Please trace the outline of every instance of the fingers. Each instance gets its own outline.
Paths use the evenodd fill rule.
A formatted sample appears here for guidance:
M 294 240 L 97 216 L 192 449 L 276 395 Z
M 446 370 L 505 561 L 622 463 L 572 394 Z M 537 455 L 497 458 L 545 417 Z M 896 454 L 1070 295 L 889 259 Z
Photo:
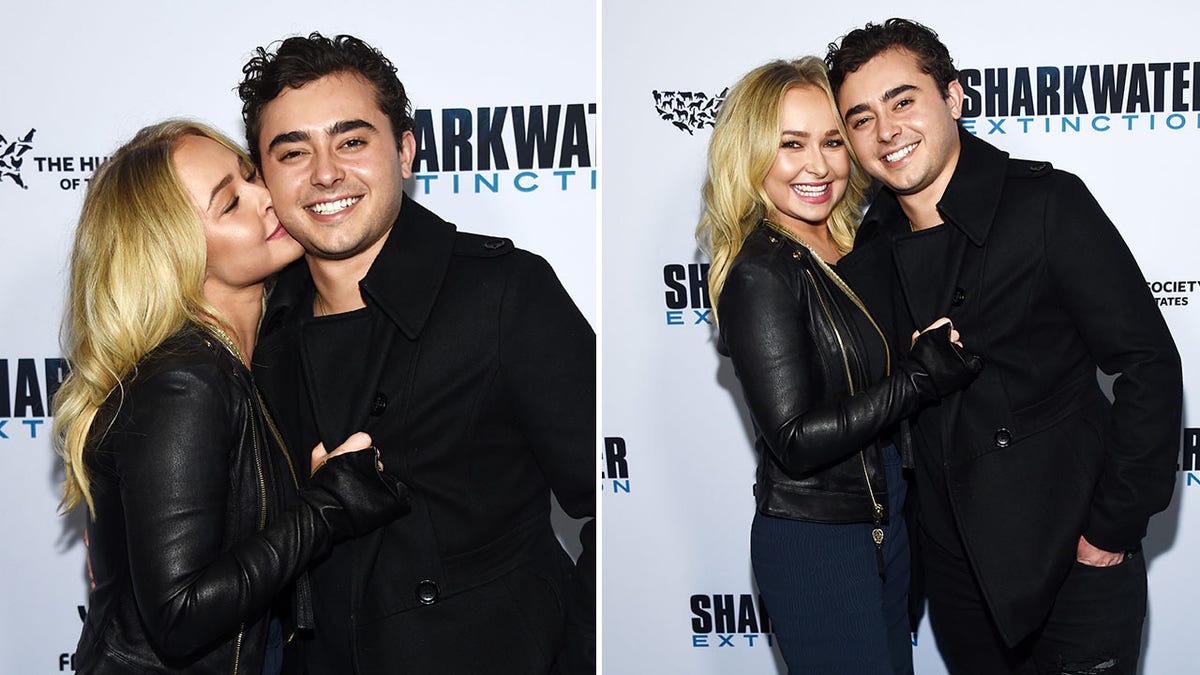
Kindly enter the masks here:
M 329 455 L 331 456 L 364 449 L 371 447 L 372 439 L 370 435 L 365 432 L 360 432 L 355 433 L 350 436 Z
M 1076 561 L 1082 564 L 1093 567 L 1107 567 L 1121 564 L 1125 559 L 1125 553 L 1107 551 L 1094 546 L 1081 535 L 1077 543 L 1077 550 Z
M 315 473 L 331 458 L 339 455 L 362 450 L 372 447 L 372 439 L 370 435 L 364 432 L 356 432 L 350 436 L 332 452 L 326 452 L 323 442 L 314 447 L 311 454 L 310 475 Z M 382 465 L 378 458 L 378 453 L 376 449 L 377 464 L 382 471 Z
M 947 324 L 950 326 L 949 341 L 953 343 L 959 347 L 963 347 L 960 333 L 954 328 L 952 320 L 947 317 L 941 317 L 924 329 L 920 331 L 914 331 L 911 339 L 914 344 L 921 333 L 926 332 Z
M 324 464 L 329 455 L 326 451 L 323 443 L 319 443 L 311 452 L 310 459 L 310 475 L 315 474 L 318 469 Z

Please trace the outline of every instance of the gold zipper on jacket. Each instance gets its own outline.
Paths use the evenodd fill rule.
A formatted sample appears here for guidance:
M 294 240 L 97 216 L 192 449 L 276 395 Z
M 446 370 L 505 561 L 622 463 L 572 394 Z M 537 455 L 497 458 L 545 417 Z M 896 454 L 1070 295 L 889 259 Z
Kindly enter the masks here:
M 260 531 L 265 528 L 267 516 L 267 500 L 265 480 L 256 427 L 252 418 L 249 422 L 251 434 L 255 466 L 260 492 L 260 515 L 258 527 Z M 241 648 L 244 640 L 245 628 L 245 622 L 239 626 L 239 631 L 236 640 L 233 667 L 233 674 L 237 675 Z M 253 402 L 249 402 L 253 413 Z
M 856 392 L 844 343 L 833 317 L 832 313 L 820 292 L 817 283 L 810 270 L 805 269 L 805 274 L 809 277 L 814 289 L 819 292 L 814 293 L 833 331 L 839 346 L 850 395 L 854 395 Z
M 286 445 L 271 416 L 261 396 L 256 387 L 255 392 L 266 423 L 284 457 L 287 466 L 295 487 L 299 490 L 299 485 L 295 470 Z
M 256 426 L 251 418 L 250 426 L 254 455 L 255 465 L 260 491 L 260 516 L 258 529 L 261 530 L 265 528 L 267 519 L 267 498 L 265 480 L 263 469 L 263 464 L 259 446 Z M 251 402 L 251 408 L 253 412 L 253 405 Z
M 862 302 L 843 280 L 813 251 L 809 249 L 818 265 L 822 270 L 856 306 L 866 317 L 878 334 L 885 349 L 885 376 L 890 376 L 890 349 L 888 343 L 881 330 Z M 882 529 L 883 507 L 876 499 L 865 461 L 864 452 L 859 450 L 860 461 L 868 489 L 868 493 L 872 503 L 874 520 L 871 535 L 874 542 L 878 569 L 880 576 L 884 575 L 885 564 L 883 557 L 882 545 L 884 538 L 884 530 Z M 853 382 L 849 382 L 852 396 L 854 392 Z M 843 346 L 843 359 L 847 358 Z
M 884 536 L 882 526 L 883 508 L 876 499 L 865 460 L 865 452 L 860 448 L 859 457 L 872 507 L 873 525 L 871 536 L 874 543 L 878 573 L 882 578 L 885 568 L 882 547 Z M 890 363 L 890 351 L 880 329 L 857 297 L 841 279 L 824 262 L 811 247 L 781 228 L 774 226 L 777 230 L 806 249 L 824 272 L 852 301 L 866 315 L 884 343 L 885 349 L 885 364 Z M 805 268 L 805 274 L 809 277 L 820 305 L 838 342 L 850 395 L 855 395 L 856 391 L 844 342 L 831 311 L 820 292 L 820 288 L 810 270 Z M 890 376 L 890 367 L 885 366 L 885 373 Z
M 245 623 L 242 623 L 239 627 L 239 631 L 236 640 L 232 674 L 237 675 L 240 657 L 240 650 L 243 642 L 245 629 Z
M 838 342 L 846 375 L 849 392 L 851 396 L 856 395 L 856 389 L 853 381 L 844 343 L 830 310 L 820 292 L 814 293 L 830 325 Z M 874 516 L 879 521 L 882 516 L 882 506 L 877 502 L 866 465 L 864 453 L 861 449 L 859 453 L 869 496 L 872 503 Z M 813 285 L 814 289 L 818 288 L 815 279 L 810 270 L 804 270 Z M 881 544 L 883 532 L 879 530 L 878 534 L 872 533 L 873 538 L 877 539 L 877 544 Z
M 256 386 L 254 390 L 264 419 L 268 428 L 275 440 L 280 451 L 284 457 L 287 466 L 295 488 L 298 492 L 300 487 L 288 449 L 269 412 Z M 285 640 L 285 644 L 289 644 L 294 640 L 296 633 L 292 632 Z
M 862 302 L 848 285 L 823 261 L 817 256 L 818 265 L 825 273 L 866 317 L 878 335 L 885 350 L 885 376 L 890 376 L 890 346 L 873 317 Z
M 261 455 L 259 447 L 256 427 L 251 419 L 249 424 L 251 433 L 256 470 L 260 491 L 260 511 L 259 530 L 265 528 L 267 515 L 266 510 L 267 495 Z M 208 324 L 207 329 L 220 341 L 239 363 L 246 363 L 236 343 L 219 326 Z M 261 397 L 258 397 L 257 389 L 252 382 L 248 384 L 258 400 L 260 406 L 262 406 Z M 237 379 L 242 379 L 236 369 L 233 374 Z M 252 414 L 254 411 L 254 402 L 249 402 Z
M 821 270 L 852 302 L 866 317 L 880 338 L 885 350 L 885 375 L 890 376 L 890 348 L 888 343 L 877 323 L 864 304 L 853 291 L 821 257 L 813 248 L 785 228 L 769 220 L 764 220 L 765 223 L 778 233 L 806 249 Z M 810 276 L 810 280 L 816 281 Z
M 252 414 L 249 423 L 251 434 L 253 455 L 255 463 L 256 476 L 258 481 L 260 501 L 260 516 L 258 526 L 259 531 L 265 528 L 267 517 L 267 500 L 266 487 L 256 427 Z M 238 361 L 244 364 L 245 362 L 235 342 L 218 326 L 208 325 L 209 329 Z M 236 639 L 232 675 L 237 675 L 240 661 L 240 653 L 245 634 L 245 622 L 240 624 Z M 257 396 L 257 389 L 250 383 L 251 388 Z M 241 379 L 235 370 L 233 375 Z M 249 402 L 253 414 L 253 402 Z M 258 402 L 261 406 L 261 397 Z

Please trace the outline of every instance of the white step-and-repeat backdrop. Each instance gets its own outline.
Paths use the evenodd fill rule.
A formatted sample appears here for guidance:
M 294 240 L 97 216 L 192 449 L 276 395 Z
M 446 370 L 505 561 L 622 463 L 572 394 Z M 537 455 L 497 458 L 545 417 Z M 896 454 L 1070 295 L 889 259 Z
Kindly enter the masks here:
M 596 230 L 597 159 L 596 6 L 594 2 L 325 2 L 299 1 L 164 3 L 151 0 L 111 0 L 107 2 L 9 2 L 0 15 L 6 58 L 0 70 L 0 377 L 0 665 L 0 673 L 18 675 L 70 672 L 87 592 L 79 513 L 63 519 L 55 513 L 61 472 L 48 440 L 52 413 L 48 402 L 64 373 L 57 339 L 69 245 L 87 181 L 100 161 L 140 127 L 164 118 L 184 116 L 208 121 L 238 140 L 243 138 L 239 101 L 234 90 L 252 49 L 290 35 L 350 33 L 377 47 L 395 63 L 417 111 L 420 158 L 409 194 L 464 230 L 507 236 L 548 259 L 589 321 L 596 325 Z
M 1044 160 L 1081 176 L 1121 230 L 1149 280 L 1190 372 L 1200 360 L 1200 270 L 1196 262 L 1200 220 L 1188 205 L 1200 166 L 1200 50 L 1196 39 L 1197 5 L 1180 1 L 947 3 L 930 0 L 902 2 L 806 3 L 760 0 L 738 2 L 605 0 L 602 10 L 602 79 L 605 172 L 602 211 L 604 477 L 602 498 L 604 551 L 603 624 L 605 672 L 715 674 L 783 672 L 754 585 L 748 555 L 750 524 L 754 510 L 752 433 L 731 368 L 714 351 L 714 327 L 704 283 L 705 266 L 693 240 L 711 125 L 723 92 L 748 70 L 773 58 L 825 53 L 827 44 L 854 28 L 899 14 L 937 29 L 963 72 L 968 95 L 967 128 L 1015 156 Z M 1199 672 L 1194 629 L 1200 588 L 1193 580 L 1200 555 L 1200 460 L 1196 457 L 1200 411 L 1194 394 L 1187 401 L 1182 462 L 1175 499 L 1167 511 L 1153 518 L 1146 544 L 1152 586 L 1142 672 L 1155 675 Z M 914 647 L 917 674 L 945 673 L 926 623 Z

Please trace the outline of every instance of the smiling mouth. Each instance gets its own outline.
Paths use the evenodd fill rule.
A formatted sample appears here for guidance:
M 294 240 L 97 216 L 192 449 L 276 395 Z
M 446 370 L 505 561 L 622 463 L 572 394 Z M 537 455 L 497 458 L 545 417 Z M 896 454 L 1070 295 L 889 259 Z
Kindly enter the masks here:
M 801 197 L 813 198 L 822 196 L 828 192 L 830 188 L 830 183 L 823 183 L 819 184 L 795 184 L 791 185 L 792 190 Z
M 304 208 L 318 215 L 332 215 L 348 208 L 361 200 L 362 196 L 354 196 L 332 201 L 316 203 Z
M 914 150 L 918 143 L 913 143 L 891 153 L 884 155 L 883 159 L 887 162 L 897 162 L 910 154 Z

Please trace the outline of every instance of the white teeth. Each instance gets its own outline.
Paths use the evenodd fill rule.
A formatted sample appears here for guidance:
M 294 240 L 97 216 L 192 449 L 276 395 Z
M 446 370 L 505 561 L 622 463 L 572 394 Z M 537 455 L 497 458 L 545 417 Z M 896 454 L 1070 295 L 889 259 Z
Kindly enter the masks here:
M 914 143 L 884 156 L 884 159 L 889 162 L 895 162 L 905 157 L 912 152 L 916 145 L 915 143 Z
M 828 191 L 829 187 L 828 183 L 818 185 L 802 184 L 795 184 L 791 186 L 794 192 L 803 197 L 814 197 L 819 196 Z
M 340 200 L 315 204 L 307 207 L 311 211 L 320 215 L 329 215 L 338 212 L 347 208 L 361 199 L 361 197 L 349 197 Z

